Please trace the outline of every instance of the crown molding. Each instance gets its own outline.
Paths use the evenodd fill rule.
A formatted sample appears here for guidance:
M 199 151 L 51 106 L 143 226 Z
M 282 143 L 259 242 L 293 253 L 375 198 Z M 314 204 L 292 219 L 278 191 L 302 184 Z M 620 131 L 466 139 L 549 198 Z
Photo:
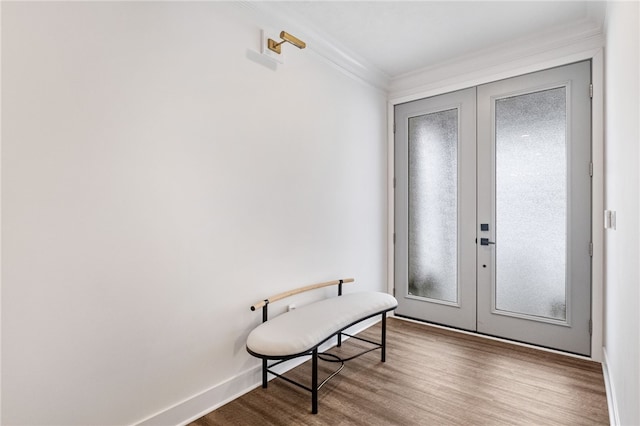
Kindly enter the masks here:
M 541 67 L 551 67 L 560 65 L 567 60 L 579 60 L 604 46 L 603 25 L 605 8 L 597 2 L 589 7 L 588 16 L 581 21 L 529 36 L 508 41 L 504 43 L 428 67 L 397 76 L 391 77 L 356 53 L 316 28 L 303 17 L 287 7 L 286 2 L 254 1 L 245 0 L 232 3 L 249 15 L 260 28 L 275 32 L 286 30 L 306 41 L 308 50 L 330 66 L 354 79 L 387 93 L 390 99 L 406 101 L 416 99 L 413 95 L 431 93 L 449 87 L 457 90 L 463 80 L 473 85 L 484 83 L 483 76 L 491 76 L 494 80 L 498 74 L 506 78 L 517 74 L 504 70 L 531 70 L 537 63 Z
M 294 34 L 305 41 L 309 50 L 333 67 L 353 78 L 385 92 L 389 89 L 390 77 L 365 59 L 342 45 L 336 40 L 316 29 L 305 19 L 286 7 L 286 3 L 277 3 L 266 1 L 239 1 L 233 3 L 252 16 L 258 26 L 266 29 L 285 30 Z
M 558 28 L 531 36 L 513 40 L 432 66 L 404 74 L 391 79 L 389 90 L 390 98 L 400 102 L 416 99 L 412 94 L 433 92 L 434 88 L 452 87 L 453 82 L 468 80 L 469 86 L 460 83 L 453 90 L 488 82 L 483 80 L 483 76 L 492 79 L 506 78 L 517 75 L 507 70 L 530 69 L 538 63 L 541 69 L 562 65 L 562 61 L 575 57 L 575 61 L 604 46 L 603 26 L 599 20 L 586 19 L 575 24 Z M 557 58 L 563 58 L 556 64 Z

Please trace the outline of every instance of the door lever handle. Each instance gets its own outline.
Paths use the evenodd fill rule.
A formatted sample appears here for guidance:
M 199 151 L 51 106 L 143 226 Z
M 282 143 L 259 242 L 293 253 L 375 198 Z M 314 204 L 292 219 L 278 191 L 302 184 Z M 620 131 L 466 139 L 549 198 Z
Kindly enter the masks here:
M 490 242 L 488 238 L 481 238 L 480 240 L 480 244 L 484 246 L 487 246 L 491 244 L 493 245 L 497 243 L 491 241 Z

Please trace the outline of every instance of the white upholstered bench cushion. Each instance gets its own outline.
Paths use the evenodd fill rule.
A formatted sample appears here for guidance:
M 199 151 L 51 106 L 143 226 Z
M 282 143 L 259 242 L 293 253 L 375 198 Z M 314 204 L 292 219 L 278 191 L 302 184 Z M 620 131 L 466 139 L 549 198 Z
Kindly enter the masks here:
M 361 292 L 343 295 L 319 301 L 282 314 L 261 324 L 250 333 L 247 339 L 247 348 L 255 354 L 272 357 L 285 357 L 302 353 L 310 350 L 344 328 L 372 315 L 394 309 L 397 305 L 396 299 L 389 294 L 377 292 Z

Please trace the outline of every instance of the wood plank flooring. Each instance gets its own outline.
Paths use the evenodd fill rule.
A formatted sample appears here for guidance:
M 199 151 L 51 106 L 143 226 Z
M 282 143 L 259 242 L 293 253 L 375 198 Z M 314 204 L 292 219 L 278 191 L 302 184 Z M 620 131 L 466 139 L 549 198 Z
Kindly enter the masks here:
M 387 362 L 381 364 L 379 350 L 347 362 L 342 372 L 326 384 L 319 392 L 319 414 L 310 414 L 310 393 L 278 379 L 271 381 L 267 389 L 258 388 L 193 422 L 191 426 L 238 425 L 601 425 L 609 424 L 606 397 L 601 365 L 597 363 L 467 335 L 411 322 L 389 318 L 387 332 Z M 310 360 L 286 374 L 293 379 L 308 383 L 310 379 Z M 330 352 L 346 356 L 367 345 L 350 338 L 341 348 L 333 348 Z M 373 340 L 380 340 L 379 323 L 359 334 Z M 321 381 L 336 365 L 320 361 L 319 376 Z

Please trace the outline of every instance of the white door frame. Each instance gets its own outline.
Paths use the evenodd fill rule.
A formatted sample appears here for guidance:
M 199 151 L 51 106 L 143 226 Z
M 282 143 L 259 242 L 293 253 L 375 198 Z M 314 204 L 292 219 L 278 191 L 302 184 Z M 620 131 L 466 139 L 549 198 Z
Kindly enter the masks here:
M 388 160 L 387 168 L 388 242 L 387 258 L 388 272 L 387 280 L 389 292 L 393 293 L 395 287 L 394 276 L 394 175 L 394 106 L 398 104 L 442 94 L 529 73 L 543 70 L 584 60 L 592 60 L 592 82 L 593 86 L 592 109 L 592 154 L 593 168 L 592 191 L 592 231 L 593 247 L 592 270 L 592 310 L 591 314 L 592 324 L 591 359 L 598 362 L 603 361 L 603 324 L 604 278 L 603 271 L 604 249 L 604 232 L 602 216 L 604 209 L 604 112 L 604 98 L 603 87 L 604 81 L 603 48 L 594 48 L 568 55 L 561 55 L 555 59 L 516 65 L 507 64 L 490 72 L 483 70 L 450 78 L 439 87 L 426 90 L 416 89 L 415 93 L 398 97 L 390 96 L 387 109 L 388 123 L 388 144 L 387 148 Z

